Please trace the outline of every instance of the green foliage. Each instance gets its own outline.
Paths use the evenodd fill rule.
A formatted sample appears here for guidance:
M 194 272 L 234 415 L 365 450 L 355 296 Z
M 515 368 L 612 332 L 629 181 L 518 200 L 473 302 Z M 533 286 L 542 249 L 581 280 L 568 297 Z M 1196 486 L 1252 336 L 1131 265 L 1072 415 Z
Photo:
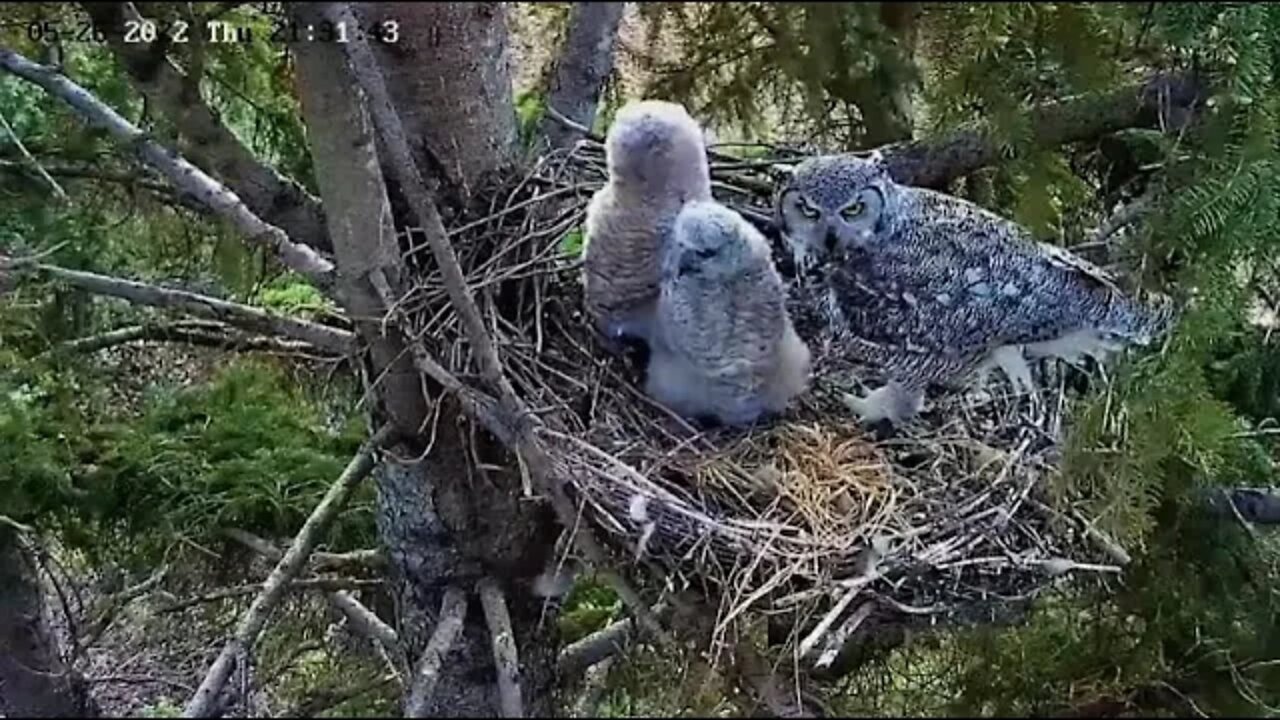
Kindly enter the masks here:
M 574 587 L 564 601 L 563 607 L 558 619 L 560 637 L 567 643 L 573 642 L 608 625 L 616 619 L 623 609 L 622 604 L 612 589 L 590 578 L 579 578 Z
M 313 317 L 325 311 L 336 311 L 335 304 L 312 285 L 295 277 L 281 276 L 274 280 L 261 290 L 257 297 L 258 303 L 265 307 L 284 314 L 300 317 Z
M 560 250 L 564 255 L 575 258 L 582 254 L 584 243 L 584 235 L 582 227 L 575 227 L 565 234 L 559 243 Z
M 777 124 L 841 145 L 872 145 L 899 138 L 910 131 L 909 121 L 896 114 L 917 77 L 916 66 L 909 61 L 905 35 L 889 30 L 879 4 L 777 3 L 708 4 L 648 3 L 641 6 L 641 13 L 652 22 L 651 37 L 657 39 L 668 33 L 682 40 L 680 55 L 656 50 L 645 64 L 655 74 L 644 94 L 672 98 L 689 104 L 694 115 L 711 123 L 727 124 L 748 137 L 768 136 Z
M 221 527 L 237 527 L 269 537 L 293 535 L 357 448 L 363 433 L 354 418 L 335 430 L 329 429 L 320 409 L 283 376 L 282 370 L 247 360 L 225 366 L 212 383 L 174 391 L 161 390 L 144 399 L 138 417 L 92 412 L 78 376 L 9 357 L 0 380 L 0 498 L 11 518 L 30 523 L 46 522 L 62 527 L 71 545 L 92 554 L 109 549 L 97 532 L 129 535 L 129 548 L 141 558 L 153 558 L 177 539 L 207 540 Z M 372 542 L 371 494 L 362 492 L 335 528 L 331 540 L 339 545 Z

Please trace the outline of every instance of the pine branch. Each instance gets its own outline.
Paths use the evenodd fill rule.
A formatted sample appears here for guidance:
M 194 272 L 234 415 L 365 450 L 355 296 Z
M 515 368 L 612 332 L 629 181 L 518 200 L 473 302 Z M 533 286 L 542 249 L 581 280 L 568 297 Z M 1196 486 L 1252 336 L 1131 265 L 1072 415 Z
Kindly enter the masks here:
M 1033 133 L 1033 146 L 1046 148 L 1096 138 L 1105 134 L 1132 127 L 1180 126 L 1208 95 L 1201 79 L 1191 72 L 1158 73 L 1144 82 L 1129 84 L 1115 90 L 1041 104 L 1028 109 Z M 885 146 L 881 148 L 894 179 L 899 183 L 941 189 L 953 180 L 1001 160 L 999 144 L 980 126 L 970 125 L 938 138 Z
M 141 19 L 130 3 L 84 3 L 79 4 L 106 35 L 108 44 L 137 89 L 167 117 L 190 142 L 192 159 L 228 185 L 254 213 L 267 222 L 277 226 L 297 241 L 324 252 L 333 251 L 320 202 L 295 181 L 279 173 L 269 165 L 260 161 L 240 142 L 196 92 L 189 92 L 187 87 L 199 81 L 196 67 L 186 74 L 174 65 L 155 44 L 126 43 L 122 34 L 123 21 Z M 193 37 L 200 36 L 193 25 Z
M 575 2 L 570 13 L 568 30 L 553 72 L 546 104 L 578 127 L 590 128 L 594 121 L 603 84 L 613 67 L 615 42 L 625 6 L 623 2 Z M 583 136 L 582 132 L 552 117 L 543 117 L 540 130 L 552 148 L 568 147 Z
M 279 228 L 265 222 L 252 212 L 234 192 L 179 155 L 152 140 L 141 130 L 54 68 L 40 65 L 9 49 L 0 47 L 0 67 L 42 88 L 50 94 L 64 101 L 93 126 L 106 130 L 118 140 L 137 151 L 142 158 L 159 171 L 176 187 L 198 199 L 244 234 L 251 242 L 263 245 L 282 261 L 285 266 L 305 276 L 321 289 L 327 291 L 333 286 L 334 266 L 311 248 L 294 242 Z
M 28 273 L 49 277 L 93 294 L 116 297 L 136 304 L 180 310 L 190 314 L 215 320 L 251 331 L 297 339 L 323 350 L 342 355 L 351 352 L 354 346 L 354 335 L 346 331 L 186 291 L 174 289 L 36 262 L 25 259 L 10 259 L 0 254 L 0 287 L 11 273 L 19 278 Z
M 395 436 L 394 428 L 387 424 L 377 431 L 364 445 L 313 511 L 298 533 L 293 543 L 263 585 L 262 591 L 242 617 L 233 637 L 228 640 L 220 655 L 207 672 L 200 686 L 190 699 L 184 711 L 184 717 L 209 717 L 217 706 L 216 700 L 234 668 L 237 657 L 250 651 L 264 628 L 270 613 L 282 598 L 290 582 L 302 568 L 316 545 L 332 523 L 360 481 L 376 468 L 375 452 Z

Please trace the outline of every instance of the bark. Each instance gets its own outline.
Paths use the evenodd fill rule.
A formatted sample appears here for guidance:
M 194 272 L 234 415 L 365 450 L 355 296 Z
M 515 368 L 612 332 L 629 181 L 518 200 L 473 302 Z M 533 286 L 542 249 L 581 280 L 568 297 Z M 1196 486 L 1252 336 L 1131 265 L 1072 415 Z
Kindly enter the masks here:
M 593 126 L 603 84 L 613 68 L 615 43 L 625 4 L 621 2 L 576 2 L 571 10 L 566 38 L 551 75 L 547 105 L 574 122 L 588 129 Z M 548 115 L 542 121 L 541 131 L 551 148 L 567 147 L 583 137 L 580 132 Z
M 357 3 L 352 6 L 365 25 L 388 21 L 398 22 L 399 37 L 396 43 L 373 43 L 396 109 L 406 129 L 419 167 L 442 183 L 446 201 L 465 203 L 478 188 L 515 161 L 517 123 L 512 90 L 506 7 L 498 2 L 453 3 L 401 3 Z
M 63 663 L 50 625 L 43 592 L 29 555 L 21 547 L 17 530 L 0 523 L 0 717 L 83 717 L 97 714 L 81 678 Z
M 188 145 L 186 152 L 193 161 L 228 185 L 257 216 L 285 231 L 293 240 L 326 252 L 332 250 L 320 202 L 297 182 L 283 175 L 253 155 L 197 93 L 188 92 L 188 87 L 196 87 L 200 78 L 190 78 L 167 58 L 165 45 L 159 41 L 149 44 L 123 42 L 123 20 L 130 15 L 125 3 L 86 3 L 80 4 L 93 20 L 96 28 L 105 32 L 108 43 L 135 87 L 172 122 Z
M 1179 127 L 1190 119 L 1192 113 L 1206 98 L 1206 87 L 1197 76 L 1186 73 L 1158 73 L 1146 81 L 1129 84 L 1114 90 L 1041 104 L 1029 109 L 1037 147 L 1054 147 L 1068 143 L 1089 140 L 1129 127 Z M 906 143 L 882 148 L 893 178 L 900 183 L 932 188 L 942 188 L 955 179 L 1000 160 L 999 145 L 980 127 L 966 127 L 939 138 Z
M 530 715 L 550 712 L 555 663 L 554 622 L 541 618 L 542 601 L 531 593 L 532 579 L 544 566 L 556 534 L 544 506 L 521 499 L 518 472 L 476 469 L 471 462 L 471 442 L 478 457 L 496 465 L 515 465 L 493 439 L 464 421 L 458 400 L 445 394 L 434 413 L 423 396 L 420 376 L 410 370 L 378 381 L 379 406 L 415 437 L 398 452 L 418 460 L 384 463 L 375 474 L 378 487 L 378 530 L 389 561 L 397 608 L 396 630 L 415 666 L 427 646 L 448 587 L 472 588 L 486 574 L 502 579 L 520 660 L 523 700 Z M 506 56 L 505 14 L 491 4 L 367 5 L 360 6 L 364 24 L 394 17 L 400 24 L 400 42 L 378 51 L 388 87 L 412 143 L 421 175 L 443 177 L 442 190 L 462 194 L 511 161 L 515 137 Z M 369 280 L 370 273 L 383 272 L 394 293 L 402 293 L 400 256 L 395 251 L 391 207 L 374 145 L 374 132 L 338 45 L 308 43 L 297 46 L 299 85 L 315 166 L 350 315 L 381 319 L 386 309 Z M 494 658 L 483 612 L 468 612 L 423 706 L 413 710 L 432 715 L 493 717 L 499 710 Z M 356 330 L 371 347 L 370 377 L 379 377 L 390 361 L 410 355 L 391 351 L 399 343 L 376 322 L 359 323 Z M 302 3 L 292 9 L 300 20 L 320 17 L 325 9 Z M 380 232 L 368 233 L 370 218 L 380 218 Z M 394 224 L 406 225 L 404 214 Z

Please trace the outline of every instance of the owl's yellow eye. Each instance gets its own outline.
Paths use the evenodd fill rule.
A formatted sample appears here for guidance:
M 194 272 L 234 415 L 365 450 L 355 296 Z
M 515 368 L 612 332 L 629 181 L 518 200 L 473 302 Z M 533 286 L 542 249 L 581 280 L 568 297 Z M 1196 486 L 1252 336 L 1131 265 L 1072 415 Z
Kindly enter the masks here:
M 806 219 L 813 220 L 817 219 L 819 215 L 818 209 L 809 204 L 806 200 L 801 199 L 797 204 L 801 213 Z
M 860 201 L 855 201 L 842 209 L 841 214 L 844 219 L 848 221 L 854 220 L 864 212 L 865 208 L 865 204 Z

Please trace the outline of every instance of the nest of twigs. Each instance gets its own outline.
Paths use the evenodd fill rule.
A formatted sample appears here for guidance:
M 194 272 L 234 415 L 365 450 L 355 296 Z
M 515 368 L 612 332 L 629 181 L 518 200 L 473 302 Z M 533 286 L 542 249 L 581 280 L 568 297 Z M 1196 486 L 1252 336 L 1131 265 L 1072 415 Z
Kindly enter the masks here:
M 633 364 L 604 352 L 581 310 L 581 265 L 574 246 L 590 195 L 605 182 L 603 150 L 598 142 L 582 141 L 574 150 L 551 153 L 514 187 L 492 195 L 486 218 L 454 228 L 450 235 L 514 386 L 545 424 L 543 438 L 555 454 L 587 521 L 622 554 L 651 561 L 716 595 L 723 627 L 747 609 L 819 609 L 818 638 L 860 593 L 901 614 L 990 617 L 998 603 L 1027 599 L 1069 571 L 1114 572 L 1122 555 L 1049 489 L 1058 460 L 1069 373 L 1060 368 L 1037 367 L 1038 396 L 1016 396 L 998 373 L 982 387 L 930 393 L 929 407 L 916 422 L 888 433 L 861 427 L 838 399 L 841 391 L 864 392 L 880 380 L 872 372 L 827 361 L 816 322 L 796 311 L 797 330 L 815 352 L 813 388 L 778 422 L 746 430 L 698 430 L 644 396 Z M 773 164 L 795 161 L 795 153 L 770 148 L 768 158 L 745 160 L 712 156 L 715 194 L 777 239 L 768 223 Z M 403 304 L 458 375 L 473 375 L 460 326 L 433 265 Z M 776 255 L 784 275 L 791 272 L 780 246 Z

